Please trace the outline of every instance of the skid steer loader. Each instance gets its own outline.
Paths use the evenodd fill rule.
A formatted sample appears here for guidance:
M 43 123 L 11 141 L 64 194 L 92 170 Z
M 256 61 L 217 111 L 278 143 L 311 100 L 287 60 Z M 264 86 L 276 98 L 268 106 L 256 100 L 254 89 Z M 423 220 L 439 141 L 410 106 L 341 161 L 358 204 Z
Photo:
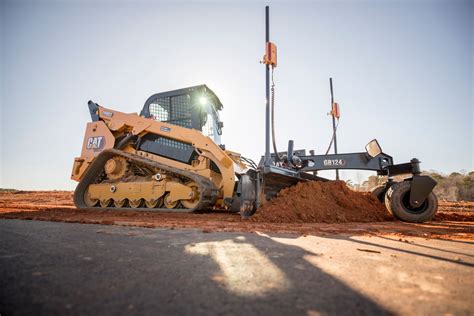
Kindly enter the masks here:
M 247 203 L 236 197 L 237 191 L 251 191 L 252 197 L 242 194 L 253 202 L 246 206 L 249 210 L 253 208 L 256 191 L 247 187 L 254 184 L 258 171 L 248 166 L 250 162 L 239 154 L 225 149 L 219 144 L 223 125 L 218 114 L 222 107 L 220 100 L 207 86 L 202 85 L 152 95 L 146 102 L 140 115 L 123 113 L 102 107 L 90 100 L 88 104 L 92 119 L 87 125 L 81 156 L 75 159 L 72 176 L 74 180 L 80 181 L 75 192 L 74 200 L 77 207 L 95 207 L 138 208 L 145 207 L 149 209 L 184 211 L 215 209 L 227 209 L 240 210 Z
M 274 143 L 274 152 L 270 153 L 270 136 L 273 100 L 270 96 L 270 72 L 276 65 L 276 46 L 269 40 L 269 8 L 266 6 L 266 51 L 263 59 L 266 75 L 266 125 L 265 152 L 258 165 L 238 153 L 226 149 L 220 142 L 223 126 L 218 114 L 224 107 L 216 95 L 206 84 L 155 94 L 148 98 L 140 114 L 128 114 L 103 107 L 91 101 L 87 103 L 92 121 L 87 124 L 81 155 L 74 162 L 71 178 L 79 182 L 74 193 L 74 203 L 79 208 L 105 208 L 189 212 L 200 210 L 221 210 L 240 213 L 243 217 L 251 216 L 263 201 L 273 198 L 281 189 L 303 181 L 330 181 L 317 175 L 317 171 L 324 170 L 355 169 L 376 171 L 378 175 L 387 176 L 388 182 L 373 192 L 395 217 L 405 221 L 421 222 L 431 219 L 437 211 L 437 199 L 432 191 L 437 182 L 428 176 L 421 175 L 420 162 L 414 158 L 409 163 L 395 164 L 392 157 L 382 152 L 377 140 L 371 140 L 363 152 L 353 153 L 315 155 L 312 151 L 308 156 L 305 150 L 294 150 L 294 142 L 289 140 L 287 152 L 278 152 Z M 392 177 L 402 174 L 412 174 L 402 182 L 395 182 Z

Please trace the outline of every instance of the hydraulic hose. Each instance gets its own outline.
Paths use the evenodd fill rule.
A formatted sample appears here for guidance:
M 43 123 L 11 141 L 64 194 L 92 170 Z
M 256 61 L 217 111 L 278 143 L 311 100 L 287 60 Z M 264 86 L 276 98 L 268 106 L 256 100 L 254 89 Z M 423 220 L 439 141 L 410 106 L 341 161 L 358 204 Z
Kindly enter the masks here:
M 337 119 L 337 122 L 333 130 L 332 137 L 330 141 L 329 145 L 325 154 L 325 155 L 329 155 L 328 154 L 333 144 L 335 137 L 337 129 L 339 123 L 339 119 Z

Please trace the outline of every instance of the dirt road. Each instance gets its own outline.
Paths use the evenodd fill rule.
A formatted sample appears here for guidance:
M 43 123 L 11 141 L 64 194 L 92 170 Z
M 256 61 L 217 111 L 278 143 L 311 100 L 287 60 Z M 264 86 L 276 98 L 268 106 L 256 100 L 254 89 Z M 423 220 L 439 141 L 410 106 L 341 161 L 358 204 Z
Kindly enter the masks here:
M 474 310 L 471 290 L 474 286 L 474 203 L 441 203 L 440 210 L 434 221 L 422 224 L 405 223 L 394 220 L 380 222 L 316 223 L 257 221 L 241 219 L 239 215 L 226 213 L 162 213 L 147 211 L 124 211 L 78 210 L 73 206 L 71 192 L 30 192 L 0 193 L 0 314 L 195 314 L 325 315 L 366 314 L 370 315 L 399 314 L 472 314 Z
M 20 191 L 15 193 L 0 193 L 0 218 L 52 221 L 109 225 L 136 226 L 153 228 L 160 227 L 175 229 L 180 228 L 198 228 L 205 232 L 213 231 L 246 232 L 279 232 L 320 235 L 331 234 L 360 235 L 393 235 L 403 239 L 403 236 L 417 236 L 425 238 L 435 238 L 461 240 L 474 240 L 474 202 L 457 203 L 441 202 L 439 211 L 434 221 L 422 224 L 406 223 L 394 220 L 382 222 L 365 223 L 355 222 L 326 224 L 328 223 L 299 223 L 289 222 L 285 223 L 263 222 L 255 222 L 251 220 L 242 220 L 239 215 L 226 213 L 196 213 L 192 214 L 172 213 L 161 213 L 149 211 L 122 211 L 78 210 L 74 208 L 72 201 L 72 192 L 57 191 L 29 192 Z
M 0 311 L 1 315 L 62 314 L 114 314 L 271 315 L 384 315 L 392 314 L 413 315 L 468 315 L 474 312 L 474 303 L 472 299 L 474 256 L 474 243 L 407 237 L 407 242 L 391 237 L 352 236 L 330 235 L 322 236 L 264 233 L 239 233 L 217 232 L 205 233 L 195 229 L 153 229 L 132 227 L 72 224 L 38 221 L 0 220 Z

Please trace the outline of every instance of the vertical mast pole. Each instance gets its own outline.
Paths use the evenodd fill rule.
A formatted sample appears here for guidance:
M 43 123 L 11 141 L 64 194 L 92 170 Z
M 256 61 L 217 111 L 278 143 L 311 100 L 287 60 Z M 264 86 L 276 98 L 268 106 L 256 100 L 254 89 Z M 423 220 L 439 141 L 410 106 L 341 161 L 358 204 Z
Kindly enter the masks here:
M 333 134 L 334 140 L 334 153 L 336 154 L 338 153 L 337 149 L 337 145 L 336 126 L 335 117 L 336 116 L 332 115 Z M 331 113 L 333 109 L 334 102 L 333 85 L 332 78 L 330 78 L 330 84 L 331 102 Z M 336 174 L 336 180 L 339 180 L 339 170 L 337 169 L 335 170 Z
M 270 64 L 265 64 L 266 86 L 265 90 L 266 96 L 266 102 L 265 123 L 265 153 L 264 166 L 269 166 L 270 164 L 270 105 Z M 269 17 L 269 6 L 265 6 L 265 46 L 270 40 Z

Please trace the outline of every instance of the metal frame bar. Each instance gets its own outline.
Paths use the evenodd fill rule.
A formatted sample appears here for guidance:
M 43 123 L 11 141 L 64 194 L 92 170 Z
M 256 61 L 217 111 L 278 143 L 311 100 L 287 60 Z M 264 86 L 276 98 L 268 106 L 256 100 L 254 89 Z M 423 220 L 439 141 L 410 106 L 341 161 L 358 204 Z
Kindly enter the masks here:
M 338 154 L 318 155 L 302 156 L 301 158 L 305 166 L 299 170 L 304 171 L 334 170 L 344 169 L 355 169 L 379 171 L 393 164 L 393 159 L 390 155 L 382 154 L 372 158 L 365 152 L 361 152 L 359 153 L 350 153 Z
M 298 170 L 303 172 L 327 170 L 339 170 L 344 169 L 377 171 L 377 175 L 386 175 L 390 177 L 396 175 L 407 174 L 420 175 L 420 161 L 414 157 L 409 163 L 395 164 L 393 162 L 393 158 L 389 155 L 382 153 L 373 158 L 363 151 L 359 153 L 352 153 L 325 155 L 317 155 L 301 156 L 304 166 L 304 167 Z

